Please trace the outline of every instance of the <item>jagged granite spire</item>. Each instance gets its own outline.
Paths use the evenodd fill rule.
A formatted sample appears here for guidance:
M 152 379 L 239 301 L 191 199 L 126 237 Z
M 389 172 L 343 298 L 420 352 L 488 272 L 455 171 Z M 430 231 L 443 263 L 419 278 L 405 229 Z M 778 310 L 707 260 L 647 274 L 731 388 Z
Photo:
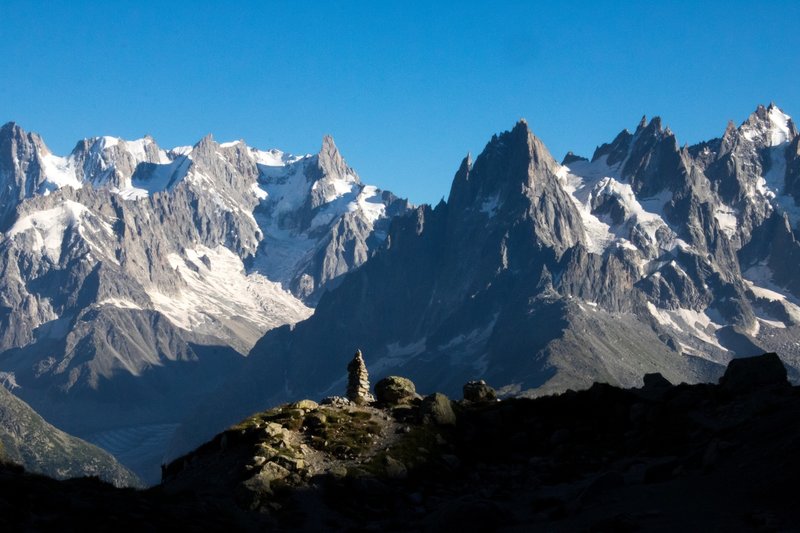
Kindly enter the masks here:
M 336 145 L 334 139 L 331 135 L 324 135 L 321 149 L 318 155 L 318 162 L 319 166 L 326 175 L 335 176 L 340 178 L 344 178 L 349 175 L 356 179 L 354 181 L 360 181 L 354 170 L 347 165 Z
M 49 151 L 37 134 L 24 131 L 19 125 L 13 122 L 8 122 L 0 128 L 0 230 L 4 229 L 18 204 L 24 199 L 32 196 L 39 192 L 46 177 L 44 170 L 44 163 L 42 157 L 48 155 Z

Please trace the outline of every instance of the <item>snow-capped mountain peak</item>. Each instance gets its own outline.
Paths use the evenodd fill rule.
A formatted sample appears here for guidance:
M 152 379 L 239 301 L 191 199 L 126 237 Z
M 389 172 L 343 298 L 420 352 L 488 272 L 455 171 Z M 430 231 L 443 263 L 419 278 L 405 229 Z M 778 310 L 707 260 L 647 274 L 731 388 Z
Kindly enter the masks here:
M 739 130 L 743 138 L 764 147 L 776 147 L 788 142 L 797 135 L 797 130 L 790 116 L 785 113 L 772 102 L 768 107 L 760 105 L 741 126 Z

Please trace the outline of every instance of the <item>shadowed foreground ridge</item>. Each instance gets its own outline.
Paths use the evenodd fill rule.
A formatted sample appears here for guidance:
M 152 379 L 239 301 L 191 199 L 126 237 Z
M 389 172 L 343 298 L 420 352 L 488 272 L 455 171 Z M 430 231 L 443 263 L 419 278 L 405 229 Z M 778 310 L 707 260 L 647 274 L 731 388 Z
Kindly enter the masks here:
M 0 477 L 0 522 L 16 528 L 50 528 L 91 518 L 94 525 L 154 526 L 181 523 L 197 528 L 255 529 L 265 527 L 306 530 L 376 527 L 381 530 L 439 530 L 446 525 L 467 529 L 516 530 L 533 526 L 549 530 L 673 530 L 680 527 L 734 531 L 747 529 L 782 530 L 797 524 L 800 514 L 794 501 L 800 464 L 796 451 L 800 442 L 800 390 L 787 382 L 786 369 L 775 354 L 731 361 L 720 384 L 672 385 L 658 374 L 646 375 L 643 387 L 628 390 L 597 383 L 588 390 L 535 399 L 495 400 L 491 387 L 476 381 L 464 386 L 465 400 L 452 401 L 440 393 L 421 397 L 408 379 L 389 377 L 375 385 L 377 403 L 361 406 L 339 397 L 283 405 L 250 417 L 165 468 L 163 485 L 147 491 L 119 490 L 95 480 L 59 482 L 3 467 Z

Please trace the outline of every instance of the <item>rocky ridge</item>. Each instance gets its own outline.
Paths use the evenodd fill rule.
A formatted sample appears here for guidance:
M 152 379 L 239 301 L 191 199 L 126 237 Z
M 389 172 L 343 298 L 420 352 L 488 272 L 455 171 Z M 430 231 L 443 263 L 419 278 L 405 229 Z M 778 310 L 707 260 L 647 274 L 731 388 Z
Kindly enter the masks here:
M 781 530 L 792 527 L 800 518 L 792 496 L 800 465 L 794 452 L 799 438 L 794 421 L 800 411 L 800 390 L 787 382 L 785 368 L 775 353 L 732 361 L 719 384 L 673 385 L 660 375 L 647 375 L 642 386 L 626 390 L 599 383 L 586 390 L 533 399 L 493 400 L 490 386 L 476 381 L 464 386 L 464 400 L 453 401 L 438 393 L 400 403 L 386 403 L 376 386 L 377 403 L 356 406 L 339 397 L 317 402 L 305 400 L 254 414 L 165 468 L 162 485 L 144 492 L 115 493 L 110 486 L 83 487 L 83 492 L 70 491 L 101 525 L 124 519 L 135 525 L 171 524 L 182 519 L 200 529 L 215 529 L 224 519 L 233 530 L 346 530 L 369 528 L 430 531 L 453 527 L 513 531 L 532 527 L 555 531 L 673 530 L 687 527 L 729 530 Z M 0 504 L 13 510 L 0 516 L 11 527 L 75 524 L 82 518 L 58 499 L 45 496 L 63 490 L 52 483 L 1 468 Z M 9 507 L 21 492 L 31 505 Z M 408 383 L 395 381 L 396 390 L 408 390 Z
M 646 375 L 643 386 L 626 390 L 599 383 L 583 391 L 536 399 L 493 399 L 494 391 L 484 381 L 465 384 L 463 400 L 453 401 L 439 393 L 403 400 L 375 385 L 377 401 L 370 405 L 343 405 L 305 400 L 253 415 L 165 468 L 164 489 L 177 491 L 204 484 L 207 498 L 231 493 L 240 507 L 258 512 L 279 529 L 344 529 L 365 527 L 407 530 L 436 530 L 446 526 L 511 530 L 520 527 L 543 527 L 549 530 L 663 528 L 690 524 L 738 530 L 754 526 L 782 527 L 797 514 L 790 500 L 792 480 L 800 467 L 790 451 L 799 434 L 783 427 L 800 409 L 799 389 L 789 385 L 785 368 L 775 353 L 731 361 L 718 385 L 673 385 L 657 373 Z M 213 488 L 202 482 L 210 471 L 230 473 Z M 703 506 L 689 505 L 690 494 L 705 494 Z M 411 383 L 406 378 L 390 377 L 395 382 Z M 723 495 L 712 496 L 729 483 Z

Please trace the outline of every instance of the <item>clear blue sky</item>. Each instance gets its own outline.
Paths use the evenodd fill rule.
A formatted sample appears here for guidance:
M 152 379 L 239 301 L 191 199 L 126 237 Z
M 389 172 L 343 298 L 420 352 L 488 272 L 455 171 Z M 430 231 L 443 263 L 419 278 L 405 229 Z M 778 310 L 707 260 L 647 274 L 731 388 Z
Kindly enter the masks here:
M 479 152 L 493 133 L 508 129 L 522 116 L 559 160 L 568 149 L 585 155 L 626 127 L 633 128 L 643 114 L 660 115 L 684 143 L 720 135 L 729 119 L 741 122 L 759 104 L 773 100 L 791 115 L 800 116 L 800 2 L 580 2 L 558 6 L 556 2 L 382 2 L 126 2 L 43 2 L 2 0 L 0 16 L 0 122 L 15 120 L 27 129 L 41 133 L 53 152 L 67 154 L 81 137 L 106 134 L 135 139 L 149 133 L 164 147 L 194 143 L 209 131 L 220 141 L 242 138 L 260 148 L 275 147 L 298 153 L 317 151 L 323 134 L 332 133 L 345 157 L 365 180 L 418 202 L 434 202 L 446 195 L 453 175 L 466 151 Z

